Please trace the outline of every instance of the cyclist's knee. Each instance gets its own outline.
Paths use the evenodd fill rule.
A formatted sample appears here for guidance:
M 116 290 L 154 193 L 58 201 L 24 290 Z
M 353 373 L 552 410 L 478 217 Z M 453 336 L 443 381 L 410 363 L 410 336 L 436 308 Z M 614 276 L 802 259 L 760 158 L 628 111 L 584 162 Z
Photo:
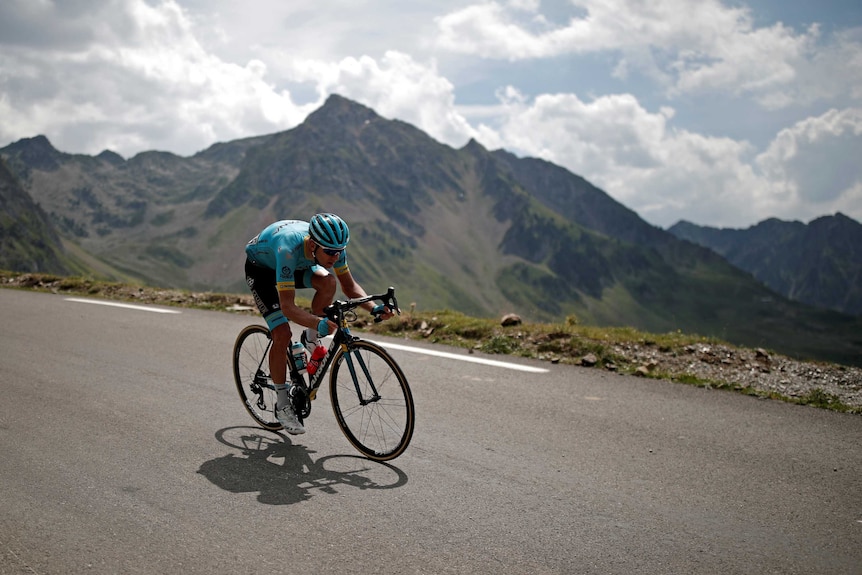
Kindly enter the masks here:
M 324 275 L 315 275 L 312 281 L 312 285 L 316 292 L 324 296 L 334 297 L 337 287 L 336 279 L 334 275 L 330 274 Z
M 271 333 L 274 346 L 285 349 L 290 346 L 292 334 L 289 323 L 284 323 L 277 326 L 271 330 Z

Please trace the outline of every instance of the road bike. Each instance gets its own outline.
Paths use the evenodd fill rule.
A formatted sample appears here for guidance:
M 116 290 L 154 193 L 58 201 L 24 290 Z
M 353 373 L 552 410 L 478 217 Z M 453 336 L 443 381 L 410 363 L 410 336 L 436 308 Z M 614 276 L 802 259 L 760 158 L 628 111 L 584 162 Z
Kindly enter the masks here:
M 400 315 L 394 291 L 391 286 L 386 293 L 331 303 L 324 311 L 326 317 L 337 325 L 326 354 L 313 374 L 302 373 L 289 349 L 287 355 L 289 375 L 292 383 L 290 391 L 294 409 L 300 422 L 308 417 L 319 387 L 328 372 L 331 404 L 338 425 L 349 442 L 363 455 L 375 461 L 389 461 L 401 455 L 409 444 L 414 430 L 415 418 L 413 397 L 403 371 L 386 350 L 379 345 L 352 334 L 348 325 L 357 319 L 356 308 L 369 301 L 378 301 Z M 272 344 L 270 332 L 265 326 L 254 324 L 246 327 L 240 332 L 234 346 L 233 365 L 236 387 L 247 411 L 258 424 L 268 430 L 276 431 L 283 428 L 275 417 L 276 392 L 269 371 L 269 352 Z M 378 313 L 374 321 L 381 321 Z

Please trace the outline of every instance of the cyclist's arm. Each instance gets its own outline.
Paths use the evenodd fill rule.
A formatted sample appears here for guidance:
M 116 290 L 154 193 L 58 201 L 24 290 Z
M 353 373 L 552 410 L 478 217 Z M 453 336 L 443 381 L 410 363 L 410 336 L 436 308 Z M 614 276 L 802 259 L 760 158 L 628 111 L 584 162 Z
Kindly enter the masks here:
M 355 299 L 365 297 L 368 295 L 359 283 L 357 282 L 348 269 L 348 270 L 337 276 L 343 292 L 348 298 Z M 361 304 L 362 308 L 370 312 L 374 309 L 377 304 L 372 301 Z M 381 319 L 388 319 L 393 316 L 392 310 L 386 309 L 385 313 L 380 315 Z
M 282 312 L 289 321 L 307 328 L 318 329 L 321 318 L 298 306 L 295 300 L 296 291 L 295 284 L 295 273 L 302 259 L 301 255 L 304 251 L 304 240 L 302 234 L 285 234 L 274 239 L 271 248 L 275 250 L 276 287 Z M 328 321 L 330 334 L 336 327 L 334 323 Z
M 296 304 L 295 297 L 296 292 L 295 289 L 279 289 L 278 292 L 282 313 L 293 323 L 309 328 L 317 329 L 321 318 L 307 311 Z M 329 322 L 330 326 L 330 333 L 336 328 L 335 323 Z

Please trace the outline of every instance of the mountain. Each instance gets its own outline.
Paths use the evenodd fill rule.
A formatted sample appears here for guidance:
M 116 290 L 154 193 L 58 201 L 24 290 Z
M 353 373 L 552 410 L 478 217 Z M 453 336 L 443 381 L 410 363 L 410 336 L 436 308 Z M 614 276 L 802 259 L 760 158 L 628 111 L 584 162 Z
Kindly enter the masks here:
M 65 255 L 61 239 L 47 215 L 33 200 L 10 171 L 4 161 L 0 158 L 0 268 L 16 271 L 67 274 L 72 268 L 65 263 Z
M 634 327 L 652 332 L 683 331 L 718 337 L 739 344 L 767 347 L 798 356 L 862 363 L 862 320 L 810 308 L 781 297 L 709 249 L 692 244 L 651 225 L 582 178 L 548 162 L 486 149 L 473 140 L 458 150 L 441 144 L 408 123 L 382 118 L 371 109 L 336 95 L 332 96 L 301 125 L 284 132 L 218 144 L 188 158 L 164 152 L 145 152 L 126 160 L 107 150 L 95 157 L 58 153 L 43 136 L 22 140 L 0 150 L 33 198 L 59 223 L 62 235 L 119 272 L 154 285 L 200 290 L 245 292 L 243 244 L 272 220 L 307 217 L 322 210 L 341 214 L 351 224 L 350 267 L 362 284 L 373 292 L 395 284 L 403 306 L 427 310 L 450 308 L 483 318 L 513 311 L 528 320 L 558 322 L 574 317 L 586 324 Z
M 746 229 L 721 229 L 698 226 L 682 220 L 668 230 L 676 236 L 714 250 L 740 269 L 745 270 L 773 290 L 793 300 L 862 317 L 862 224 L 838 212 L 833 216 L 820 217 L 806 225 L 798 221 L 788 222 L 775 219 L 766 220 Z
M 216 289 L 225 287 L 226 282 L 213 281 L 224 266 L 214 258 L 216 251 L 207 252 L 207 242 L 212 240 L 199 225 L 204 211 L 212 196 L 235 177 L 247 149 L 268 139 L 264 137 L 239 140 L 226 144 L 216 144 L 190 158 L 183 158 L 167 152 L 150 151 L 141 153 L 128 160 L 108 150 L 94 156 L 65 154 L 56 150 L 44 136 L 20 140 L 0 150 L 12 170 L 30 193 L 51 216 L 61 234 L 104 263 L 103 273 L 114 279 L 131 279 L 174 287 Z

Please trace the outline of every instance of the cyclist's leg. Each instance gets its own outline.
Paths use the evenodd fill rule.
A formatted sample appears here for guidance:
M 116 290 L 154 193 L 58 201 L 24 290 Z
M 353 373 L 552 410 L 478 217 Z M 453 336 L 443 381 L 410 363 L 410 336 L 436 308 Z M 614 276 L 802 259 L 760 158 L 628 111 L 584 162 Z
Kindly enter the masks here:
M 292 336 L 289 323 L 285 321 L 271 328 L 272 342 L 269 357 L 270 373 L 273 383 L 277 386 L 285 384 L 287 380 L 287 355 L 291 342 Z
M 287 351 L 291 343 L 291 333 L 289 324 L 280 307 L 279 296 L 276 287 L 276 278 L 274 270 L 254 264 L 247 260 L 245 266 L 246 280 L 257 307 L 266 322 L 272 337 L 272 344 L 269 355 L 270 373 L 273 384 L 281 387 L 286 383 L 287 365 Z
M 312 298 L 311 307 L 312 313 L 320 317 L 324 316 L 324 309 L 333 302 L 337 288 L 335 276 L 321 266 L 317 265 L 300 273 L 295 274 L 296 289 L 311 288 L 316 292 Z M 308 346 L 309 351 L 313 350 L 318 341 L 317 327 L 305 329 L 303 343 Z
M 311 304 L 312 311 L 315 315 L 322 316 L 324 308 L 331 304 L 334 300 L 337 287 L 335 276 L 323 267 L 319 266 L 314 266 L 306 277 L 306 281 L 310 281 L 310 285 L 315 291 Z
M 287 383 L 288 350 L 291 344 L 291 332 L 289 324 L 281 309 L 279 296 L 276 285 L 276 278 L 274 270 L 258 266 L 246 261 L 246 279 L 257 306 L 264 318 L 270 331 L 272 343 L 269 354 L 270 375 L 276 394 L 276 401 L 274 412 L 277 419 L 287 432 L 295 435 L 306 432 L 295 412 L 289 393 L 290 387 Z

